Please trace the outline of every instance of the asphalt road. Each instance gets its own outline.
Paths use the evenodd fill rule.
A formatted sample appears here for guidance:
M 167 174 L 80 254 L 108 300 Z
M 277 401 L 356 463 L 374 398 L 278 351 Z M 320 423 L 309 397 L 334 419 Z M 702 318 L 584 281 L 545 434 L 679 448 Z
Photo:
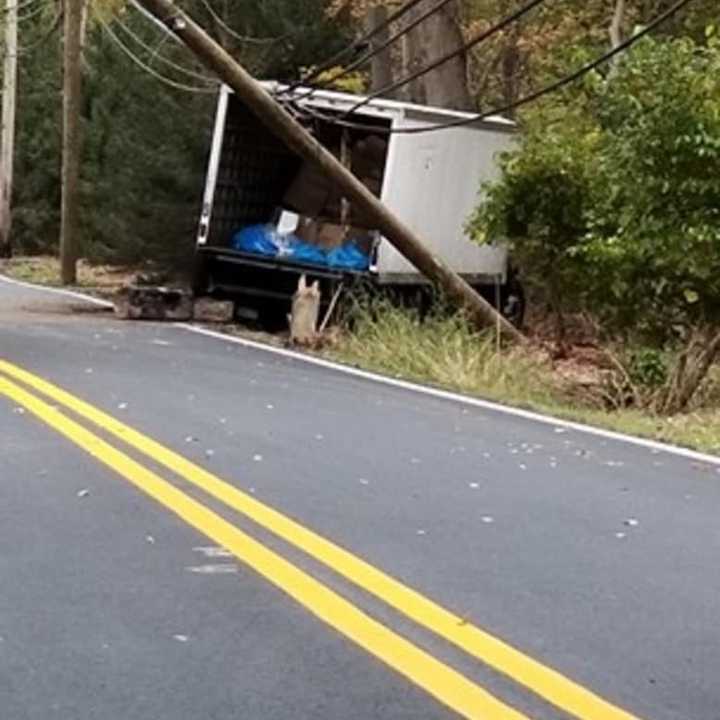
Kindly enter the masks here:
M 0 412 L 0 716 L 5 720 L 235 720 L 334 720 L 476 718 L 720 720 L 720 464 L 402 389 L 168 325 L 121 323 L 78 300 L 0 282 L 0 360 Z M 100 410 L 140 433 L 134 446 L 126 428 L 87 415 Z M 334 543 L 302 542 L 307 529 Z M 153 441 L 174 452 L 174 471 Z M 73 396 L 50 395 L 43 379 Z M 262 514 L 267 506 L 282 514 L 269 520 Z

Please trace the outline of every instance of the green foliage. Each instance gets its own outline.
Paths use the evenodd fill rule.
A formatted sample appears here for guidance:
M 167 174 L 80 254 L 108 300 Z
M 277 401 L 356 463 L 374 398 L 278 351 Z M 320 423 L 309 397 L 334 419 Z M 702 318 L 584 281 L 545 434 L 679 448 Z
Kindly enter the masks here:
M 81 254 L 95 261 L 125 264 L 146 261 L 182 264 L 193 250 L 210 141 L 215 100 L 213 94 L 191 93 L 169 87 L 135 65 L 104 33 L 101 25 L 115 17 L 162 56 L 195 72 L 207 74 L 184 48 L 167 38 L 161 30 L 136 11 L 117 0 L 95 1 L 86 45 L 84 81 Z M 56 252 L 59 233 L 61 145 L 61 57 L 58 33 L 47 34 L 52 25 L 52 9 L 22 25 L 22 43 L 34 50 L 20 58 L 17 153 L 13 221 L 13 241 L 16 253 Z M 293 78 L 300 67 L 316 64 L 347 42 L 347 30 L 326 16 L 324 0 L 276 0 L 272 2 L 224 3 L 212 0 L 212 7 L 238 35 L 259 39 L 270 38 L 270 42 L 240 41 L 214 20 L 201 0 L 183 6 L 260 77 Z M 142 61 L 174 81 L 197 86 L 203 83 L 176 72 L 137 44 L 115 24 L 115 32 Z
M 493 332 L 480 333 L 470 325 L 462 314 L 449 312 L 442 300 L 437 301 L 430 314 L 422 318 L 417 311 L 403 308 L 387 299 L 362 297 L 355 305 L 350 315 L 353 332 L 342 339 L 334 355 L 339 359 L 381 371 L 392 376 L 418 380 L 469 393 L 524 403 L 533 402 L 542 403 L 551 402 L 563 396 L 558 385 L 551 376 L 549 364 L 540 359 L 529 356 L 518 348 L 498 352 L 497 340 Z
M 565 310 L 590 310 L 611 329 L 633 329 L 659 341 L 668 340 L 690 324 L 720 321 L 720 44 L 712 38 L 704 46 L 687 39 L 643 42 L 605 78 L 595 75 L 581 88 L 546 103 L 527 118 L 526 132 L 518 147 L 503 156 L 501 180 L 484 188 L 485 195 L 469 224 L 479 241 L 491 237 L 507 237 L 527 278 L 554 300 L 561 297 Z
M 665 354 L 654 348 L 640 348 L 631 353 L 628 365 L 628 369 L 631 381 L 635 384 L 642 387 L 656 389 L 660 387 L 667 381 L 668 375 L 668 363 Z

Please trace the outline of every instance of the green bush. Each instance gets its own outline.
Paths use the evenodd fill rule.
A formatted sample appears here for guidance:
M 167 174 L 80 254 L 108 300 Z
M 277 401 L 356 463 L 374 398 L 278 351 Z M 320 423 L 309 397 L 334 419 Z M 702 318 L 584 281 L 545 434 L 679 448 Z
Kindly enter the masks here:
M 469 222 L 470 229 L 481 243 L 491 237 L 506 237 L 526 279 L 547 296 L 555 311 L 589 310 L 611 331 L 633 331 L 655 346 L 682 336 L 687 327 L 720 322 L 720 43 L 709 30 L 705 46 L 687 40 L 641 41 L 606 78 L 595 73 L 579 88 L 549 100 L 527 117 L 520 146 L 501 157 L 501 179 L 484 187 L 481 203 Z

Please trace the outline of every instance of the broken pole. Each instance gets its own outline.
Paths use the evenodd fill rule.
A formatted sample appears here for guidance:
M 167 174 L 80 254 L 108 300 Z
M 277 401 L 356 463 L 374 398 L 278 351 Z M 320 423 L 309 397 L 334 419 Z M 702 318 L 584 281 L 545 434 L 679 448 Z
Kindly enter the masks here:
M 314 165 L 335 182 L 345 195 L 366 215 L 389 242 L 423 274 L 442 289 L 447 296 L 465 310 L 474 324 L 482 328 L 498 323 L 504 334 L 517 341 L 525 341 L 523 334 L 485 300 L 438 256 L 427 249 L 421 240 L 401 221 L 396 217 L 336 158 L 286 111 L 242 66 L 171 0 L 137 0 L 138 3 L 158 19 L 186 45 L 208 69 L 215 73 L 276 136 L 301 157 Z

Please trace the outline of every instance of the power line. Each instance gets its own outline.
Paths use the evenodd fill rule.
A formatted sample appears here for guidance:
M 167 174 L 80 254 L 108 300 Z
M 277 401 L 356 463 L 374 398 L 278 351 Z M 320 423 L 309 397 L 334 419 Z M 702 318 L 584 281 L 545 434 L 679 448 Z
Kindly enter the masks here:
M 483 113 L 427 127 L 407 128 L 390 128 L 343 120 L 347 113 L 339 118 L 307 108 L 303 109 L 319 119 L 341 126 L 385 135 L 396 134 L 417 134 L 447 129 L 475 124 L 524 106 L 575 82 L 615 57 L 629 49 L 641 39 L 668 21 L 693 0 L 680 0 L 653 21 L 616 47 L 570 74 L 552 83 L 513 102 Z
M 438 12 L 453 0 L 439 0 L 439 2 L 414 19 L 400 30 L 393 34 L 385 41 L 344 68 L 323 81 L 320 87 L 327 87 L 338 80 L 346 77 L 358 68 L 363 66 L 370 60 L 381 53 L 415 28 L 431 16 Z M 298 99 L 304 99 L 313 95 L 318 89 L 314 88 L 307 92 L 307 95 Z
M 230 27 L 225 21 L 214 9 L 208 0 L 200 0 L 202 4 L 215 22 L 226 32 L 233 37 L 243 43 L 254 44 L 274 44 L 284 39 L 287 35 L 274 38 L 258 38 L 242 35 Z
M 344 48 L 340 50 L 318 66 L 310 73 L 284 89 L 284 93 L 290 92 L 315 80 L 328 70 L 332 69 L 346 56 L 362 48 L 372 39 L 425 0 L 409 0 L 406 4 L 391 14 L 381 23 Z
M 19 24 L 31 19 L 35 17 L 46 10 L 46 6 L 41 2 L 37 7 L 33 9 L 25 15 L 19 16 L 17 20 Z
M 36 4 L 40 1 L 38 0 L 26 0 L 26 2 L 21 3 L 14 6 L 4 7 L 0 8 L 0 15 L 3 15 L 9 12 L 14 11 L 19 11 Z
M 204 82 L 213 82 L 210 78 L 185 67 L 158 53 L 159 48 L 154 48 L 149 45 L 139 36 L 124 23 L 118 22 L 119 27 L 142 48 L 151 53 L 151 57 L 148 62 L 148 66 L 153 60 L 157 60 L 174 69 L 178 72 L 194 79 L 198 79 Z M 165 35 L 163 41 L 167 39 Z
M 62 12 L 58 11 L 55 16 L 51 25 L 46 32 L 43 33 L 40 38 L 28 45 L 20 46 L 16 55 L 21 56 L 30 54 L 46 43 L 60 26 L 62 18 Z
M 543 4 L 547 0 L 532 0 L 507 16 L 460 47 L 447 53 L 434 61 L 370 94 L 347 111 L 343 116 L 348 116 L 372 100 L 400 88 L 439 67 L 451 59 L 466 52 L 492 36 L 500 32 L 513 23 L 518 21 L 525 15 L 539 5 Z
M 126 55 L 131 59 L 133 63 L 150 75 L 161 82 L 173 88 L 194 93 L 216 93 L 217 87 L 201 87 L 193 86 L 178 82 L 160 73 L 145 63 L 132 52 L 112 30 L 108 24 L 101 19 L 100 23 L 103 30 L 120 49 Z

